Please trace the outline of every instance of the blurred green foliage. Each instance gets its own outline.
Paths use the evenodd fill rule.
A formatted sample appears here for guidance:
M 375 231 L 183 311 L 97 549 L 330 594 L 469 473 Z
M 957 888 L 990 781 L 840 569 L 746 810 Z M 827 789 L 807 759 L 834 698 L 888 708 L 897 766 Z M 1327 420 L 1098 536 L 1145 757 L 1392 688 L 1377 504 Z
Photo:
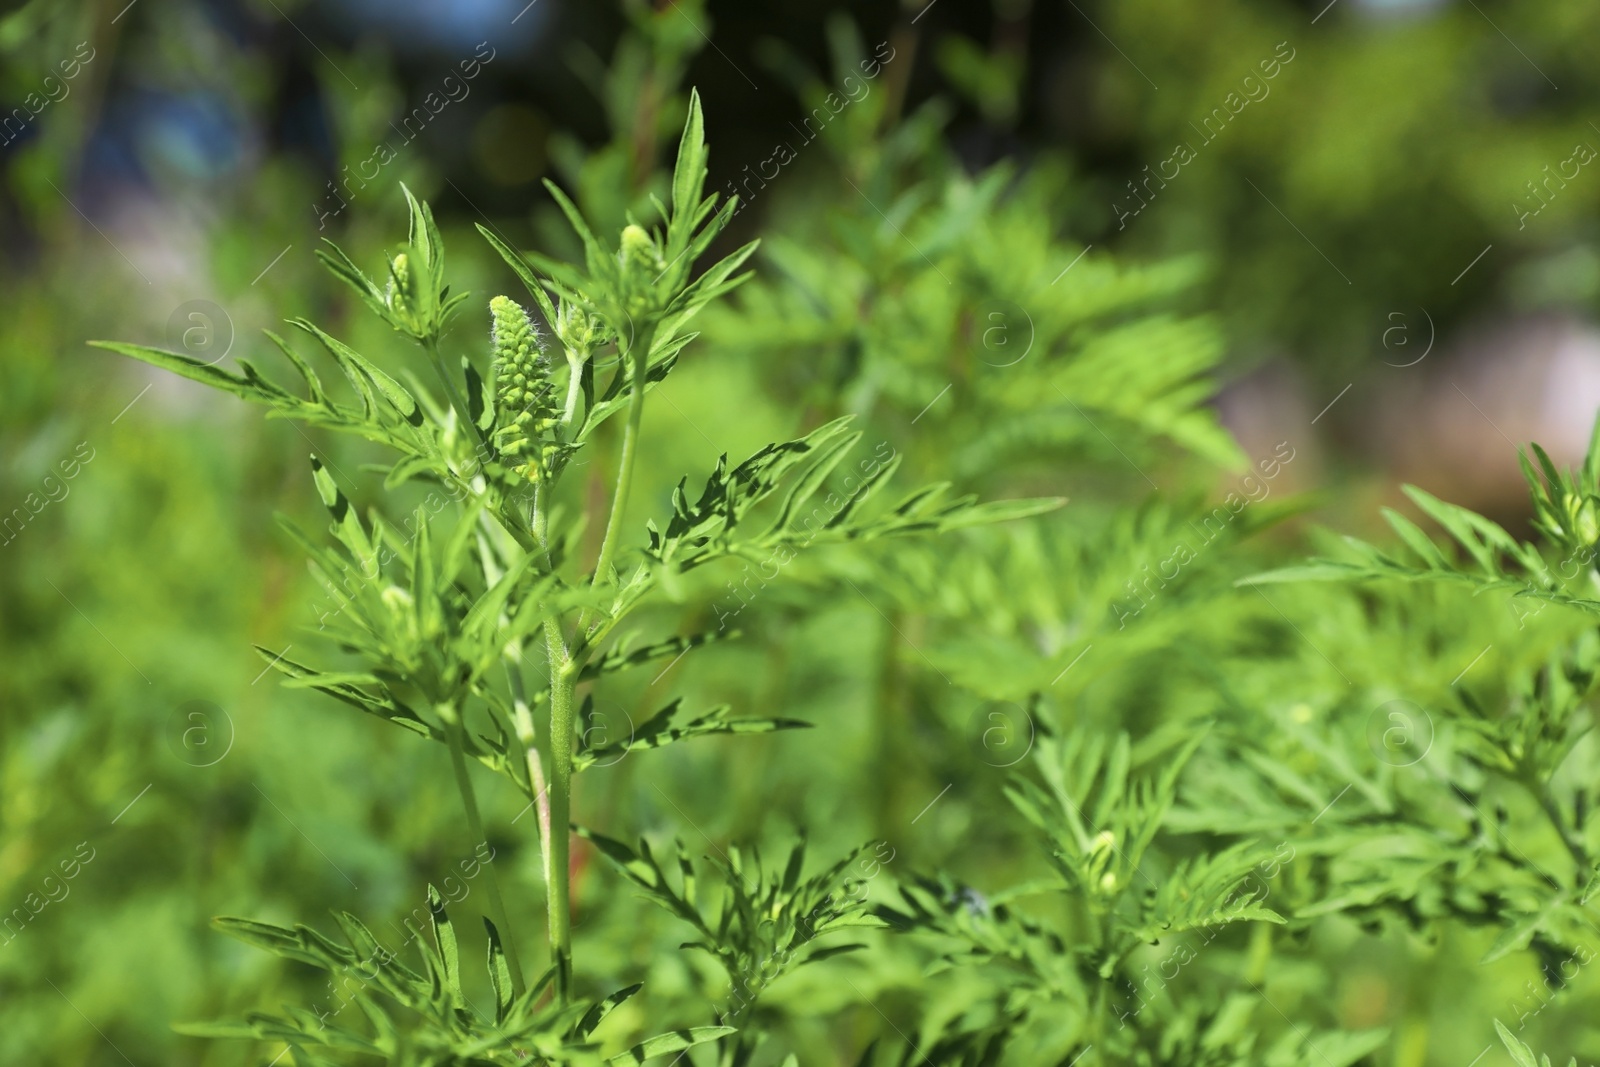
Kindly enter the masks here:
M 1102 53 L 1095 99 L 1100 134 L 1131 153 L 1126 170 L 1106 191 L 1126 208 L 1140 206 L 1124 182 L 1139 183 L 1183 142 L 1201 157 L 1165 186 L 1154 182 L 1148 209 L 1125 224 L 1135 248 L 1207 250 L 1216 265 L 1209 299 L 1226 310 L 1239 341 L 1260 347 L 1287 345 L 1317 357 L 1312 370 L 1332 378 L 1369 365 L 1387 312 L 1425 307 L 1446 329 L 1490 307 L 1587 309 L 1600 294 L 1593 272 L 1560 271 L 1559 284 L 1528 286 L 1521 279 L 1572 253 L 1594 256 L 1596 193 L 1576 165 L 1560 170 L 1578 146 L 1600 147 L 1600 134 L 1591 123 L 1600 84 L 1583 44 L 1600 31 L 1595 9 L 1582 3 L 1516 4 L 1342 1 L 1331 5 L 1232 3 L 1194 7 L 1144 0 L 1107 6 L 1102 27 L 1132 58 Z M 1292 55 L 1270 79 L 1260 63 Z M 1494 250 L 1474 272 L 1459 276 L 1491 244 Z M 1153 86 L 1132 66 L 1161 74 Z
M 734 228 L 763 235 L 755 280 L 716 314 L 648 417 L 629 525 L 667 513 L 678 476 L 852 413 L 864 444 L 902 456 L 906 486 L 940 478 L 987 496 L 1067 494 L 1062 514 L 935 544 L 805 552 L 775 580 L 732 561 L 684 583 L 680 603 L 638 625 L 740 632 L 603 688 L 586 741 L 621 740 L 672 694 L 815 724 L 811 731 L 710 740 L 591 769 L 575 820 L 606 836 L 680 841 L 703 856 L 758 843 L 780 856 L 802 830 L 819 857 L 883 841 L 865 889 L 887 915 L 916 915 L 935 935 L 868 932 L 864 951 L 794 971 L 762 992 L 757 1062 L 979 1063 L 1004 1032 L 1013 1062 L 1136 1062 L 1465 1064 L 1523 1047 L 1594 1058 L 1596 979 L 1578 960 L 1592 906 L 1542 796 L 1473 770 L 1519 721 L 1579 747 L 1546 781 L 1565 820 L 1592 783 L 1591 624 L 1578 611 L 1447 584 L 1234 586 L 1235 579 L 1342 548 L 1297 518 L 1323 504 L 1341 528 L 1373 529 L 1360 484 L 1302 498 L 1315 427 L 1268 455 L 1244 455 L 1205 404 L 1228 367 L 1284 345 L 1329 380 L 1370 362 L 1388 311 L 1423 306 L 1448 330 L 1486 308 L 1592 307 L 1598 275 L 1590 173 L 1530 192 L 1594 132 L 1593 9 L 1574 0 L 1538 5 L 1225 4 L 1196 7 L 1145 0 L 1065 12 L 1096 23 L 1066 74 L 1029 66 L 1028 4 L 997 4 L 988 40 L 913 27 L 909 7 L 886 36 L 830 21 L 825 67 L 773 45 L 759 57 L 820 123 L 778 135 L 793 156 L 722 160 L 711 98 L 712 169 L 749 203 Z M 171 31 L 110 7 L 32 3 L 0 25 L 5 100 L 22 101 L 85 40 L 96 56 L 6 158 L 5 187 L 26 231 L 8 246 L 0 340 L 0 512 L 25 518 L 0 535 L 0 909 L 0 1061 L 268 1064 L 281 1047 L 180 1037 L 170 1024 L 288 1003 L 338 1005 L 323 976 L 217 937 L 208 921 L 222 912 L 333 930 L 329 909 L 357 911 L 398 946 L 431 881 L 456 894 L 464 952 L 482 954 L 479 897 L 448 771 L 433 747 L 263 677 L 249 646 L 299 648 L 327 607 L 272 515 L 322 521 L 300 457 L 313 450 L 352 472 L 376 459 L 368 445 L 257 418 L 227 400 L 82 347 L 90 336 L 207 347 L 227 332 L 235 355 L 269 352 L 258 331 L 291 314 L 334 323 L 353 347 L 423 369 L 325 281 L 311 255 L 326 174 L 272 151 L 223 182 L 156 167 L 154 221 L 109 227 L 75 183 L 116 64 L 170 84 L 221 86 L 242 114 L 265 120 L 271 63 L 174 4 Z M 1234 854 L 1287 924 L 1221 925 L 1184 941 L 1129 947 L 1114 971 L 1139 991 L 1094 986 L 1064 960 L 1122 919 L 1027 890 L 1109 859 L 1094 835 L 1040 839 L 1005 794 L 1049 791 L 1086 805 L 1039 757 L 1074 758 L 1085 790 L 1117 759 L 1135 791 L 1191 747 L 1148 860 L 1116 878 L 1161 880 Z M 615 53 L 580 61 L 611 133 L 602 144 L 554 133 L 552 173 L 607 233 L 667 190 L 665 159 L 715 23 L 703 4 L 629 5 Z M 643 980 L 606 1025 L 627 1036 L 705 1021 L 739 993 L 711 961 L 679 953 L 684 921 L 635 899 L 628 880 L 583 846 L 574 858 L 575 939 L 597 997 Z M 443 220 L 454 288 L 476 309 L 445 345 L 483 360 L 485 300 L 515 281 L 471 230 L 480 221 L 560 259 L 574 255 L 543 196 L 518 215 L 485 219 L 469 204 Z M 318 67 L 342 166 L 366 160 L 408 95 L 380 49 L 361 47 Z M 420 146 L 403 154 L 338 217 L 339 239 L 358 262 L 376 262 L 405 224 L 399 181 L 447 199 L 450 162 Z M 484 774 L 478 788 L 517 927 L 538 925 L 544 886 L 524 799 Z M 978 167 L 950 148 L 967 128 L 1025 131 L 1051 75 L 1082 87 L 1077 142 Z M 1282 44 L 1294 55 L 1210 142 L 1193 130 Z M 1182 141 L 1196 155 L 1120 232 L 1116 208 Z M 583 492 L 608 485 L 617 442 L 602 437 Z M 937 98 L 918 104 L 906 85 L 919 61 L 942 76 Z M 1471 554 L 1449 549 L 1404 564 L 1452 571 Z M 467 995 L 489 1002 L 489 979 L 471 967 Z M 1427 726 L 1425 757 L 1392 748 Z

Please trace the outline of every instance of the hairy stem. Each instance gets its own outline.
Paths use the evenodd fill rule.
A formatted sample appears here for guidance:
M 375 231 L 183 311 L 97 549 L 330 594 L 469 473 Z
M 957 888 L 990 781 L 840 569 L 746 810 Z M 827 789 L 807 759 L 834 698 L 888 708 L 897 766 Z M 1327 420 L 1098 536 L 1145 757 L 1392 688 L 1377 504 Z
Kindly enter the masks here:
M 546 617 L 544 628 L 549 669 L 551 777 L 547 784 L 537 750 L 531 745 L 527 751 L 530 779 L 535 789 L 541 833 L 543 866 L 547 888 L 547 928 L 558 1002 L 566 1005 L 570 995 L 571 969 L 570 920 L 570 819 L 573 731 L 572 706 L 574 671 L 559 620 Z M 547 486 L 542 479 L 535 488 L 532 522 L 533 532 L 549 568 Z
M 471 835 L 476 843 L 486 842 L 474 789 L 470 779 L 465 756 L 463 710 L 458 704 L 447 708 L 441 717 L 448 721 L 451 759 Z M 488 902 L 492 920 L 501 933 L 501 938 L 511 976 L 514 994 L 520 997 L 524 990 L 524 979 L 496 872 L 492 860 L 484 865 L 487 876 Z
M 544 855 L 548 905 L 547 916 L 551 954 L 556 970 L 556 991 L 559 1004 L 566 1005 L 570 994 L 571 958 L 570 927 L 570 823 L 573 732 L 573 673 L 558 631 L 547 627 L 546 635 L 549 648 L 551 673 L 550 743 L 552 764 L 548 792 L 548 818 L 547 848 Z
M 550 736 L 551 762 L 548 790 L 548 831 L 544 860 L 548 902 L 547 917 L 550 948 L 555 967 L 557 1000 L 563 1005 L 569 1001 L 571 978 L 570 897 L 570 837 L 574 730 L 573 711 L 574 680 L 578 672 L 556 619 L 544 623 L 550 671 Z M 625 429 L 614 497 L 592 581 L 596 586 L 607 579 L 620 537 L 620 529 L 630 490 L 642 418 L 645 378 L 655 329 L 647 328 L 630 349 L 631 389 L 628 421 Z M 539 544 L 545 547 L 547 539 L 542 493 L 537 496 L 534 511 L 534 533 Z M 590 611 L 581 614 L 575 640 L 581 642 L 590 622 Z
M 530 786 L 534 795 L 542 868 L 546 874 L 547 886 L 555 886 L 550 873 L 556 869 L 553 854 L 554 848 L 550 815 L 550 793 L 541 758 L 536 744 L 530 711 L 522 689 L 519 664 L 515 666 L 507 663 L 507 672 L 512 681 L 514 720 L 520 742 L 524 748 Z M 555 927 L 551 926 L 550 942 L 552 946 L 552 956 L 556 955 L 554 947 L 557 943 Z M 552 887 L 549 891 L 552 897 L 555 891 Z M 558 978 L 563 973 L 558 969 Z
M 606 528 L 593 576 L 593 585 L 606 581 L 620 538 L 620 530 L 630 491 L 644 404 L 645 379 L 648 368 L 648 354 L 653 341 L 654 327 L 646 329 L 629 353 L 631 373 L 629 413 L 623 439 L 616 487 Z M 586 610 L 580 622 L 578 636 L 580 640 L 589 627 L 590 613 Z
M 569 430 L 576 416 L 577 405 L 581 394 L 584 359 L 569 348 L 566 355 L 570 370 L 567 394 L 560 423 L 564 430 Z
M 548 792 L 536 743 L 536 733 L 521 673 L 521 641 L 515 645 L 516 659 L 508 655 L 505 667 L 513 704 L 512 722 L 519 742 L 523 747 L 534 804 L 538 809 L 539 839 L 542 856 L 549 849 Z

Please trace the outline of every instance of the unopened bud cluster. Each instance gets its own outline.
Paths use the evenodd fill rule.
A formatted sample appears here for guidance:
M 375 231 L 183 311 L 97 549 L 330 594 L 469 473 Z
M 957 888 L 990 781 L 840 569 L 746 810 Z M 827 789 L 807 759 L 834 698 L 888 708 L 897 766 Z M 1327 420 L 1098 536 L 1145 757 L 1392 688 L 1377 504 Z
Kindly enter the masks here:
M 575 359 L 581 363 L 603 340 L 604 329 L 600 321 L 581 306 L 570 301 L 562 300 L 557 309 L 557 316 L 553 326 L 556 334 L 569 354 L 569 360 Z
M 1102 829 L 1091 842 L 1087 857 L 1088 861 L 1089 880 L 1092 890 L 1102 895 L 1112 894 L 1116 890 L 1118 883 L 1117 875 L 1112 868 L 1112 861 L 1117 852 L 1115 833 Z
M 1600 503 L 1595 496 L 1586 493 L 1568 492 L 1557 499 L 1555 507 L 1544 509 L 1541 515 L 1548 532 L 1563 542 L 1564 547 L 1581 550 L 1600 542 Z
M 548 375 L 548 362 L 539 343 L 537 329 L 521 305 L 502 295 L 491 299 L 492 335 L 496 415 L 495 448 L 514 470 L 534 478 L 553 446 L 544 439 L 558 418 L 552 400 L 553 388 Z
M 629 224 L 622 231 L 618 253 L 621 270 L 621 288 L 626 295 L 631 313 L 642 312 L 650 306 L 656 282 L 666 265 L 661 249 L 648 231 L 635 224 Z
M 419 303 L 415 277 L 411 269 L 408 255 L 402 252 L 394 256 L 391 262 L 390 278 L 385 295 L 390 312 L 403 329 L 415 336 L 420 336 L 425 330 L 418 314 Z

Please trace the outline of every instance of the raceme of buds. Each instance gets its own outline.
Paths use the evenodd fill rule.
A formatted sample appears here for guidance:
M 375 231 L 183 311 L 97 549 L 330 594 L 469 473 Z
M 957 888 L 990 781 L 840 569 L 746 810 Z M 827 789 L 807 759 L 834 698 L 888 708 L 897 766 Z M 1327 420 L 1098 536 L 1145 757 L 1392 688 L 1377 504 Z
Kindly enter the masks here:
M 556 413 L 551 402 L 553 387 L 548 377 L 549 363 L 540 345 L 536 328 L 524 309 L 509 297 L 497 296 L 491 300 L 493 368 L 495 388 L 496 420 L 495 445 L 502 457 L 513 464 L 513 469 L 532 478 L 545 458 L 546 447 L 539 440 L 555 422 Z

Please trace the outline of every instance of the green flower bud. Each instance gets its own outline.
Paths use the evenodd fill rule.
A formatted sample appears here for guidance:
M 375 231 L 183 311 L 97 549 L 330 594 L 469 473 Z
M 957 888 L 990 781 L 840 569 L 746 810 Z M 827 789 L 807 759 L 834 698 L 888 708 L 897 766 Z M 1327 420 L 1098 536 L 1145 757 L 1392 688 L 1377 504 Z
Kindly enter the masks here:
M 620 256 L 622 264 L 627 266 L 636 262 L 648 268 L 654 264 L 657 257 L 653 241 L 644 229 L 635 224 L 629 224 L 622 232 L 620 243 Z
M 583 308 L 572 303 L 563 301 L 557 309 L 557 319 L 554 325 L 556 333 L 566 348 L 585 356 L 600 338 L 598 325 Z
M 1087 855 L 1089 878 L 1100 894 L 1108 894 L 1116 888 L 1117 878 L 1114 871 L 1109 869 L 1116 850 L 1116 835 L 1109 830 L 1102 830 L 1091 840 Z
M 1597 511 L 1595 497 L 1587 496 L 1576 506 L 1572 526 L 1573 531 L 1581 545 L 1588 546 L 1600 541 L 1600 515 Z
M 533 479 L 545 449 L 533 447 L 531 438 L 542 434 L 554 424 L 555 414 L 551 400 L 553 389 L 547 377 L 548 361 L 540 344 L 536 328 L 524 309 L 506 296 L 496 296 L 490 302 L 492 322 L 492 346 L 496 387 L 495 405 L 498 425 L 494 444 L 503 458 L 528 457 L 529 461 L 514 465 L 512 469 Z
M 417 303 L 415 289 L 415 280 L 410 269 L 407 253 L 398 253 L 391 262 L 391 274 L 387 294 L 387 301 L 391 310 L 399 320 L 409 328 L 416 330 L 418 326 L 415 315 Z
M 381 592 L 380 596 L 384 604 L 397 616 L 408 616 L 414 604 L 413 598 L 407 590 L 395 585 L 389 585 Z

